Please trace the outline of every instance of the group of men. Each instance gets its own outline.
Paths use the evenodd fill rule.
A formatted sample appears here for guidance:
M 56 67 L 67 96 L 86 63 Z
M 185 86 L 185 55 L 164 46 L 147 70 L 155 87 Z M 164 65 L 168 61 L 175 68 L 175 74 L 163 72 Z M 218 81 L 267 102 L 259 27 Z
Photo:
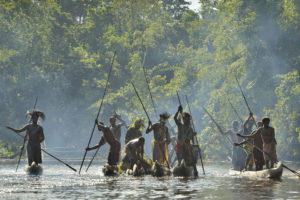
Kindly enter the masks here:
M 192 146 L 193 138 L 195 134 L 191 126 L 191 115 L 183 111 L 182 105 L 178 109 L 174 117 L 175 122 L 178 127 L 178 135 L 177 140 L 174 144 L 178 161 L 179 162 L 184 158 L 187 164 L 193 165 L 194 160 Z M 171 116 L 167 113 L 161 113 L 158 122 L 153 124 L 149 121 L 146 130 L 146 135 L 153 131 L 154 138 L 152 142 L 152 161 L 156 161 L 160 164 L 164 165 L 168 164 L 168 146 L 171 141 L 169 131 L 166 123 Z M 119 115 L 114 115 L 109 119 L 110 127 L 105 126 L 102 122 L 95 121 L 98 127 L 98 130 L 103 132 L 103 135 L 98 145 L 85 149 L 89 151 L 100 147 L 107 142 L 110 146 L 108 158 L 108 165 L 117 165 L 120 157 L 120 145 L 121 127 L 126 125 Z M 142 166 L 144 151 L 145 138 L 142 135 L 141 129 L 144 127 L 144 121 L 142 118 L 138 118 L 131 127 L 128 128 L 125 137 L 125 155 L 122 160 L 123 164 L 127 164 L 131 170 L 135 164 Z M 116 120 L 122 121 L 117 125 Z
M 225 134 L 230 136 L 233 145 L 232 154 L 232 162 L 234 170 L 251 170 L 254 162 L 257 170 L 262 170 L 264 165 L 268 168 L 272 168 L 277 160 L 275 132 L 274 128 L 269 126 L 270 122 L 270 118 L 263 118 L 262 121 L 257 123 L 257 129 L 252 131 L 255 121 L 252 112 L 243 124 L 241 130 L 237 121 L 233 121 L 233 129 L 225 132 Z M 179 164 L 183 158 L 189 166 L 195 165 L 195 154 L 193 150 L 193 140 L 195 133 L 191 126 L 191 115 L 183 111 L 182 106 L 179 106 L 177 111 L 174 116 L 174 120 L 178 128 L 177 139 L 173 145 L 175 147 L 177 159 Z M 109 120 L 110 127 L 105 126 L 102 122 L 95 121 L 99 131 L 104 132 L 99 142 L 96 146 L 86 148 L 87 151 L 93 150 L 99 148 L 106 143 L 110 145 L 108 160 L 108 165 L 117 165 L 120 157 L 121 145 L 120 141 L 121 137 L 121 126 L 127 126 L 120 115 L 115 114 Z M 7 126 L 7 128 L 18 133 L 26 131 L 25 140 L 29 141 L 27 147 L 28 163 L 29 167 L 33 162 L 37 164 L 42 163 L 41 150 L 41 143 L 44 139 L 43 128 L 37 123 L 40 117 L 44 119 L 45 115 L 41 111 L 35 110 L 28 114 L 32 122 L 21 129 L 17 129 Z M 153 132 L 154 136 L 152 143 L 152 160 L 164 165 L 168 163 L 168 146 L 171 142 L 170 136 L 166 123 L 170 116 L 168 113 L 161 114 L 158 123 L 152 124 L 149 120 L 146 134 Z M 134 164 L 141 165 L 143 161 L 145 139 L 142 135 L 141 129 L 144 127 L 144 120 L 139 117 L 129 129 L 128 127 L 125 138 L 125 155 L 122 161 L 128 164 L 129 168 L 133 168 Z M 117 123 L 118 119 L 121 123 Z
M 253 164 L 255 164 L 255 170 L 257 171 L 262 170 L 265 164 L 267 169 L 272 168 L 277 161 L 276 147 L 277 143 L 275 137 L 275 132 L 274 128 L 270 126 L 270 119 L 266 117 L 263 118 L 262 121 L 256 123 L 257 129 L 253 131 L 251 130 L 255 124 L 255 120 L 252 113 L 250 113 L 249 117 L 243 124 L 241 128 L 239 128 L 239 122 L 234 120 L 232 124 L 233 128 L 230 130 L 225 132 L 225 135 L 229 135 L 233 145 L 232 154 L 232 162 L 234 170 L 253 170 Z

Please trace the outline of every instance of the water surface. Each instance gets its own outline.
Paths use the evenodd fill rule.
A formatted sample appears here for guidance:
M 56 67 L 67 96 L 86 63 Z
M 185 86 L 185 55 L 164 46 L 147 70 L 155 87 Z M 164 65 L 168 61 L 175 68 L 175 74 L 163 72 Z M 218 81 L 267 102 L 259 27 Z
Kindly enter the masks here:
M 294 175 L 288 171 L 284 170 L 282 180 L 251 179 L 239 177 L 234 177 L 229 175 L 228 170 L 230 167 L 229 163 L 205 163 L 206 172 L 205 176 L 201 175 L 202 169 L 198 165 L 199 174 L 199 178 L 176 178 L 172 177 L 156 178 L 150 176 L 138 177 L 125 176 L 111 177 L 104 177 L 101 171 L 101 163 L 96 163 L 89 169 L 88 173 L 83 172 L 79 175 L 63 165 L 44 162 L 44 173 L 40 176 L 34 176 L 26 175 L 24 171 L 24 164 L 20 166 L 20 170 L 16 173 L 15 171 L 16 163 L 11 163 L 7 164 L 2 162 L 0 166 L 0 198 L 3 199 L 158 199 L 242 199 L 246 200 L 263 199 L 300 199 L 300 180 Z M 72 166 L 79 170 L 79 163 L 72 165 Z M 300 168 L 296 165 L 292 165 L 296 169 Z

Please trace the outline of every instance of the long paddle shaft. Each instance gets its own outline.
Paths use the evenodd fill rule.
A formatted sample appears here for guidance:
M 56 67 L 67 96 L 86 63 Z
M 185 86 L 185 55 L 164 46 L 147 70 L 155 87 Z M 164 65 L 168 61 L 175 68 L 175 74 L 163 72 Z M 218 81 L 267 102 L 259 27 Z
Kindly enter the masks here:
M 140 102 L 147 117 L 150 124 L 152 124 L 149 116 L 139 95 L 133 83 L 131 81 L 131 83 L 138 98 Z M 162 150 L 162 147 L 159 145 L 158 145 L 162 154 L 163 154 L 164 158 L 164 159 L 166 162 L 169 169 L 170 169 L 170 167 L 167 159 L 166 158 L 165 154 Z
M 198 148 L 199 156 L 200 158 L 203 171 L 204 176 L 205 174 L 205 172 L 202 158 L 201 151 L 198 141 L 197 137 L 195 134 L 194 136 L 196 139 L 197 146 Z M 192 115 L 188 99 L 187 95 L 185 96 L 186 98 L 186 100 L 188 107 L 190 115 L 192 116 Z M 192 122 L 194 133 L 196 133 L 195 126 L 193 120 L 193 116 L 192 118 Z
M 207 114 L 214 123 L 218 129 L 221 134 L 225 136 L 231 145 L 235 145 L 233 143 L 229 138 L 223 131 L 219 125 L 212 116 L 205 108 L 205 107 L 202 106 L 202 108 Z
M 144 76 L 146 81 L 150 96 L 153 108 L 156 115 L 157 115 L 157 113 L 154 101 L 152 95 L 148 80 L 146 74 L 145 68 L 144 65 L 147 53 L 147 49 L 146 47 L 146 52 L 145 52 L 142 65 Z
M 188 148 L 190 155 L 192 155 L 193 166 L 194 172 L 194 176 L 197 177 L 198 177 L 198 170 L 197 169 L 195 160 L 193 155 L 194 155 L 192 150 L 189 148 Z M 178 91 L 176 91 L 177 96 L 178 100 L 180 106 L 182 107 L 181 101 L 180 98 Z M 181 116 L 182 115 L 182 111 L 180 111 Z
M 42 151 L 53 158 L 62 163 L 74 171 L 77 172 L 77 170 L 72 167 L 58 158 L 54 156 L 42 148 L 41 149 Z M 25 138 L 25 137 L 17 133 L 16 132 L 17 135 L 23 138 Z
M 103 94 L 101 103 L 100 104 L 99 108 L 96 118 L 97 120 L 98 118 L 99 117 L 103 102 L 107 89 L 108 84 L 112 69 L 112 68 L 114 61 L 116 53 L 116 51 L 115 51 L 112 59 L 110 68 L 108 76 L 106 83 L 105 89 Z M 96 123 L 94 123 L 94 125 L 88 142 L 87 149 L 89 146 L 91 141 L 96 125 Z M 82 161 L 79 172 L 80 175 L 82 167 L 87 153 L 87 150 L 85 150 L 85 153 L 83 158 Z
M 251 143 L 246 139 L 245 141 L 249 144 L 251 145 L 258 150 L 263 153 L 264 153 L 270 157 L 271 159 L 276 160 L 276 164 L 278 161 L 277 159 L 273 159 L 275 158 L 268 153 L 262 150 L 262 149 Z M 296 171 L 291 169 L 282 163 L 282 166 L 290 171 L 296 175 L 300 178 L 300 173 L 296 172 Z
M 241 123 L 242 124 L 243 124 L 243 120 L 242 119 L 233 105 L 229 99 L 228 97 L 227 99 L 232 109 L 236 115 L 239 119 Z
M 235 77 L 235 78 L 239 88 L 244 100 L 249 112 L 249 113 L 253 113 L 252 112 L 246 98 L 239 82 L 236 76 Z M 252 114 L 252 118 L 254 121 L 257 129 L 257 127 L 258 127 L 255 119 Z
M 20 155 L 18 161 L 16 169 L 16 173 L 17 172 L 19 165 L 22 155 L 25 145 L 26 141 L 27 133 L 24 138 L 23 146 L 22 146 Z M 33 110 L 35 109 L 37 104 L 38 98 L 38 97 L 37 95 L 35 102 Z

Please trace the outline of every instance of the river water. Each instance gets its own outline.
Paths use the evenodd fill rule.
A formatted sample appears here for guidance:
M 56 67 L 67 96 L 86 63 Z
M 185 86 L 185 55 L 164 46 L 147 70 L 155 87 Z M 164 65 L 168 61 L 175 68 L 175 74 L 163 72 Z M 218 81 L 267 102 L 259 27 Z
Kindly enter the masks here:
M 230 164 L 225 162 L 211 163 L 205 163 L 206 172 L 205 176 L 201 175 L 202 170 L 198 165 L 199 178 L 175 178 L 173 177 L 155 178 L 151 176 L 137 177 L 128 176 L 108 177 L 104 177 L 101 172 L 101 163 L 96 163 L 89 169 L 88 173 L 83 172 L 79 175 L 63 165 L 44 162 L 44 173 L 40 176 L 26 175 L 23 169 L 25 164 L 20 166 L 19 170 L 16 174 L 15 170 L 16 164 L 12 163 L 2 162 L 0 166 L 0 198 L 3 199 L 223 199 L 242 199 L 246 200 L 265 199 L 300 199 L 300 179 L 285 169 L 281 180 L 263 180 L 229 176 Z M 73 167 L 79 170 L 79 163 L 73 163 Z M 299 165 L 292 165 L 296 169 L 300 169 Z

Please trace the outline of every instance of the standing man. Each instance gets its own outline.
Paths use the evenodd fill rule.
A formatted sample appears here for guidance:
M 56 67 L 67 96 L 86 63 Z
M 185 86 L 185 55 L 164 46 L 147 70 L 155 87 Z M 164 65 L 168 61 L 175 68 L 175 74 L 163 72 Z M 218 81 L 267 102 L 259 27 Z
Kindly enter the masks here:
M 262 170 L 265 163 L 263 155 L 263 152 L 259 151 L 263 149 L 263 144 L 261 136 L 258 134 L 256 134 L 257 130 L 262 127 L 263 127 L 263 123 L 261 122 L 257 122 L 258 128 L 258 129 L 254 131 L 249 135 L 248 136 L 246 135 L 237 134 L 237 136 L 241 137 L 245 139 L 247 139 L 246 140 L 239 144 L 236 145 L 239 145 L 250 142 L 251 141 L 247 140 L 252 138 L 252 141 L 254 145 L 253 150 L 253 154 L 254 162 L 256 167 L 256 171 Z M 257 149 L 258 148 L 260 149 Z
M 178 135 L 176 148 L 177 152 L 176 151 L 179 164 L 183 158 L 189 166 L 194 165 L 193 160 L 193 149 L 191 143 L 195 134 L 191 126 L 191 117 L 189 113 L 183 112 L 182 112 L 183 110 L 182 106 L 180 105 L 174 117 L 175 122 L 178 127 Z M 179 117 L 179 113 L 182 113 L 182 114 L 183 124 L 181 121 Z
M 277 144 L 275 137 L 275 130 L 274 128 L 269 126 L 270 122 L 270 118 L 269 118 L 266 117 L 262 119 L 263 127 L 261 127 L 252 135 L 250 135 L 254 138 L 260 136 L 262 140 L 263 146 L 263 155 L 267 169 L 275 167 L 274 166 L 274 164 L 277 160 L 276 146 Z
M 164 114 L 160 114 L 160 118 L 158 122 L 152 125 L 150 121 L 148 122 L 148 126 L 146 130 L 146 134 L 150 133 L 152 130 L 154 134 L 154 139 L 152 142 L 152 159 L 155 163 L 156 160 L 160 164 L 167 164 L 168 162 L 168 145 L 170 142 L 170 136 L 168 132 L 168 128 L 166 126 L 166 122 L 170 116 L 168 113 L 162 113 Z
M 30 119 L 31 123 L 20 129 L 15 129 L 9 126 L 5 127 L 17 133 L 23 132 L 26 131 L 26 134 L 24 138 L 24 141 L 28 139 L 27 149 L 28 165 L 31 166 L 33 162 L 38 165 L 38 164 L 42 163 L 41 143 L 44 141 L 44 135 L 42 126 L 38 125 L 38 121 L 40 117 L 44 120 L 45 116 L 43 112 L 36 110 L 35 110 L 30 113 L 31 112 L 27 112 L 26 116 L 30 117 Z
M 272 169 L 274 167 L 274 163 L 277 161 L 277 157 L 276 148 L 277 142 L 275 138 L 275 130 L 273 127 L 269 126 L 270 122 L 270 118 L 265 117 L 265 118 L 262 119 L 263 127 L 258 130 L 258 132 L 260 132 L 263 143 L 263 154 L 266 165 L 266 166 L 269 170 L 270 166 Z
M 99 124 L 97 119 L 95 122 L 98 127 L 98 130 L 103 132 L 103 135 L 100 140 L 98 145 L 93 146 L 95 147 L 86 148 L 86 152 L 87 151 L 93 150 L 99 148 L 107 142 L 109 145 L 110 146 L 108 158 L 108 164 L 112 166 L 113 165 L 117 165 L 119 160 L 120 154 L 120 142 L 117 140 L 115 138 L 113 134 L 110 129 L 101 122 L 99 122 Z
M 239 130 L 239 124 L 236 120 L 232 122 L 232 126 L 233 128 L 229 130 L 224 133 L 225 135 L 229 135 L 232 143 L 233 144 L 238 142 L 237 134 L 241 132 L 241 130 Z M 232 161 L 233 169 L 236 170 L 241 170 L 240 164 L 238 160 L 238 148 L 240 147 L 236 147 L 234 144 L 232 147 Z

